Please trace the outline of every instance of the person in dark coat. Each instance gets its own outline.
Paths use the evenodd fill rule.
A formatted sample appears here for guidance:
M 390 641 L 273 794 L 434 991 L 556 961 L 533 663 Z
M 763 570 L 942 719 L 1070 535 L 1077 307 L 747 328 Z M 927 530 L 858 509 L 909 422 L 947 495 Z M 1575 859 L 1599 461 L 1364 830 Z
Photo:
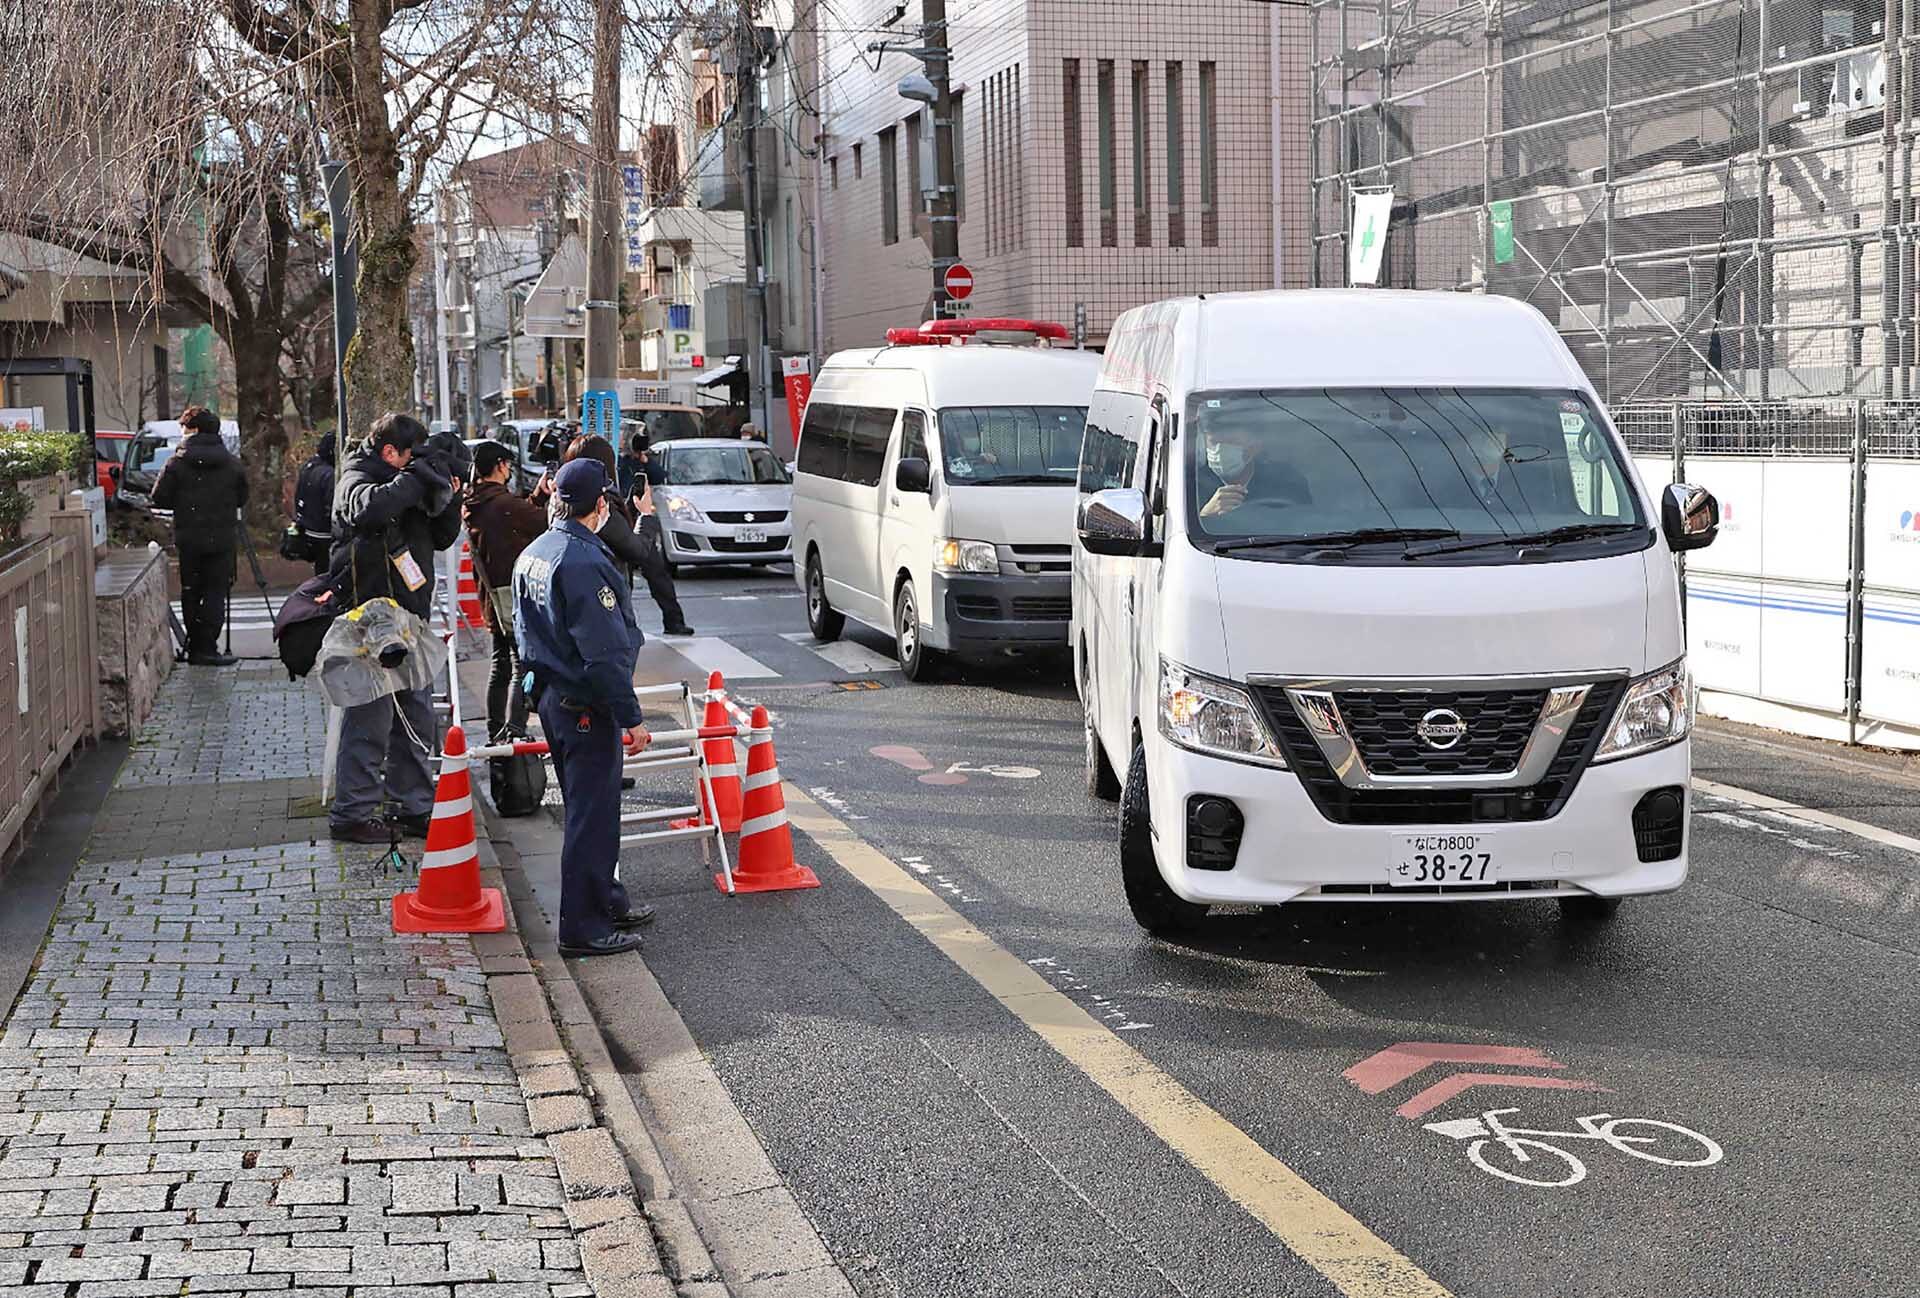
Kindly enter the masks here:
M 651 537 L 646 527 L 651 515 L 641 512 L 649 491 L 643 468 L 634 479 L 631 492 L 612 485 L 618 480 L 612 447 L 605 438 L 595 435 L 573 439 L 564 455 L 567 462 L 585 456 L 599 462 L 609 481 L 610 516 L 599 537 L 628 573 L 629 587 L 635 569 L 646 579 L 652 597 L 661 610 L 665 635 L 680 637 L 694 635 L 694 630 L 688 625 L 658 540 L 656 522 Z
M 329 569 L 331 558 L 331 522 L 336 472 L 336 438 L 332 432 L 322 436 L 313 455 L 300 469 L 295 488 L 294 522 L 305 541 L 317 575 L 324 575 Z
M 514 449 L 498 442 L 486 442 L 473 452 L 474 485 L 468 495 L 466 514 L 484 622 L 492 636 L 492 664 L 487 701 L 488 738 L 498 738 L 505 730 L 524 737 L 530 707 L 521 687 L 517 653 L 514 646 L 511 580 L 514 564 L 528 545 L 548 529 L 547 512 L 541 505 L 513 493 L 509 485 L 517 462 Z
M 457 541 L 461 524 L 462 482 L 427 442 L 427 428 L 411 416 L 389 413 L 376 421 L 363 448 L 342 466 L 332 529 L 333 547 L 330 577 L 345 610 L 386 596 L 424 620 L 430 619 L 434 590 L 434 555 Z M 385 843 L 394 829 L 409 837 L 425 838 L 435 793 L 428 761 L 437 747 L 431 689 L 407 690 L 343 710 L 330 825 L 331 837 L 342 842 Z
M 166 463 L 152 493 L 153 506 L 171 510 L 182 590 L 181 605 L 190 665 L 229 666 L 238 660 L 219 651 L 219 639 L 228 615 L 228 604 L 235 571 L 240 511 L 248 500 L 248 484 L 241 463 L 221 439 L 219 416 L 202 406 L 186 409 L 180 422 L 187 435 Z

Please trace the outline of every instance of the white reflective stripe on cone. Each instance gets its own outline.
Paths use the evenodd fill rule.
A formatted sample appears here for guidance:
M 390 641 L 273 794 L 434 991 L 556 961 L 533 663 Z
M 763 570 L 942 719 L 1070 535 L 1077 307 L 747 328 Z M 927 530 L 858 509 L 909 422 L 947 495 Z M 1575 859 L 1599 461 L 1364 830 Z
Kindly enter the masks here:
M 421 859 L 420 870 L 452 867 L 464 865 L 471 861 L 477 861 L 477 845 L 471 843 L 457 847 L 426 852 Z
M 735 762 L 728 763 L 711 763 L 707 765 L 707 772 L 713 776 L 739 776 L 741 767 Z
M 744 821 L 741 827 L 740 834 L 742 838 L 782 827 L 788 824 L 787 814 L 784 808 L 776 812 Z
M 458 798 L 436 803 L 431 811 L 431 819 L 442 819 L 472 812 L 473 806 L 470 794 Z
M 781 777 L 777 769 L 747 775 L 743 782 L 743 792 L 766 787 L 780 783 Z

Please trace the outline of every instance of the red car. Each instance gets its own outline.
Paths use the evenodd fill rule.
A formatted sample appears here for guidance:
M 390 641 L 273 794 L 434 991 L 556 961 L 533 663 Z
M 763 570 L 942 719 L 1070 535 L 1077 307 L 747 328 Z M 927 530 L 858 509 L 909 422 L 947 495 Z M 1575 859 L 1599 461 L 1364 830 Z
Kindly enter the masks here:
M 113 501 L 118 489 L 128 449 L 133 439 L 133 433 L 126 431 L 97 430 L 95 434 L 96 462 L 96 480 L 109 502 Z

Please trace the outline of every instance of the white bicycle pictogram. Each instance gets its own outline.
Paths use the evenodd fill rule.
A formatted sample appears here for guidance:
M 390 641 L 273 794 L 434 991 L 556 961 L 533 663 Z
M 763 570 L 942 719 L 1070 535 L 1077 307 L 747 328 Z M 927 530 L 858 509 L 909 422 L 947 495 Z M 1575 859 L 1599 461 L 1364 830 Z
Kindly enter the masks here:
M 1519 1112 L 1512 1108 L 1485 1111 L 1479 1117 L 1424 1124 L 1427 1129 L 1453 1139 L 1470 1141 L 1466 1154 L 1473 1164 L 1493 1176 L 1519 1184 L 1548 1188 L 1571 1186 L 1585 1179 L 1588 1169 L 1578 1157 L 1543 1138 L 1600 1141 L 1631 1157 L 1667 1166 L 1704 1167 L 1720 1163 L 1725 1151 L 1709 1137 L 1680 1125 L 1658 1120 L 1595 1114 L 1574 1119 L 1581 1129 L 1573 1131 L 1536 1130 L 1507 1126 L 1500 1116 Z M 1665 1138 L 1672 1144 L 1665 1152 L 1653 1147 Z M 1566 1175 L 1559 1175 L 1558 1164 L 1564 1164 Z

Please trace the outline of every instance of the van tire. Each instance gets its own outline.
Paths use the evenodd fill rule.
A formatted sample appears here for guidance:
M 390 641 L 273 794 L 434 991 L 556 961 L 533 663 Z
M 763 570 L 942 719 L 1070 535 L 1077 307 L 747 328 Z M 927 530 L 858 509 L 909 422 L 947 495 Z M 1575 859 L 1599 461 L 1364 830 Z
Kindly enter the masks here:
M 1200 925 L 1209 907 L 1180 898 L 1168 886 L 1154 858 L 1144 748 L 1137 745 L 1133 750 L 1120 803 L 1119 840 L 1122 881 L 1128 905 L 1137 923 L 1148 932 L 1162 937 L 1180 934 Z
M 937 654 L 925 645 L 921 632 L 917 596 L 910 578 L 899 582 L 894 603 L 894 622 L 896 638 L 896 651 L 902 673 L 910 682 L 926 682 L 934 677 L 937 665 Z
M 833 609 L 827 599 L 824 587 L 824 579 L 818 552 L 809 553 L 806 570 L 806 612 L 810 632 L 818 642 L 827 643 L 838 640 L 844 629 L 844 615 Z
M 1083 723 L 1085 750 L 1085 778 L 1087 791 L 1093 798 L 1110 803 L 1118 801 L 1121 795 L 1120 782 L 1105 753 L 1089 710 L 1083 710 Z

